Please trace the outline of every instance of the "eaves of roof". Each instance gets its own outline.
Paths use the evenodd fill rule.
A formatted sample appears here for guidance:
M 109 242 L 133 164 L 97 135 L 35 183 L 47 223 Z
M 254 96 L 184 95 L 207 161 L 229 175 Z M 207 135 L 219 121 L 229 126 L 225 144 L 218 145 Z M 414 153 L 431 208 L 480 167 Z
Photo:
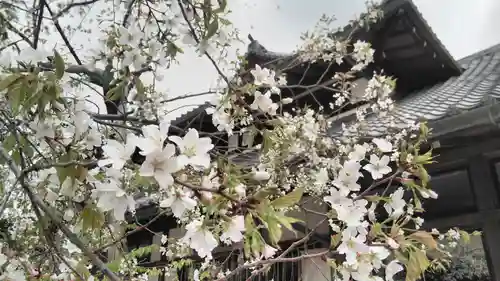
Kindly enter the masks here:
M 427 121 L 432 128 L 434 125 L 434 137 L 442 136 L 478 126 L 487 118 L 480 112 L 496 115 L 490 111 L 496 109 L 492 106 L 497 104 L 500 97 L 500 44 L 498 44 L 457 61 L 464 70 L 460 76 L 453 77 L 444 82 L 435 85 L 427 89 L 415 92 L 396 102 L 394 108 L 388 116 L 371 116 L 366 119 L 366 123 L 361 130 L 354 133 L 367 137 L 373 137 L 385 135 L 392 130 L 398 130 L 410 123 L 414 123 L 418 121 Z M 335 136 L 340 136 L 340 123 L 335 123 L 331 133 Z M 344 132 L 344 136 L 352 134 Z

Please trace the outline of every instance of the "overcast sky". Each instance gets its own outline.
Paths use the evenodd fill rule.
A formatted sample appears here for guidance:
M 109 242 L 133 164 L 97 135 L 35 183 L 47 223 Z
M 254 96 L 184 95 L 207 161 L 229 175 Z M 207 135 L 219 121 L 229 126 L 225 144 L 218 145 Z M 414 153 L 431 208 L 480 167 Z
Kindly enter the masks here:
M 365 7 L 364 0 L 232 0 L 233 22 L 241 31 L 243 36 L 249 33 L 267 48 L 273 51 L 287 52 L 293 50 L 296 45 L 300 43 L 299 37 L 301 33 L 312 27 L 323 13 L 335 15 L 339 26 L 346 24 L 355 15 L 363 11 Z M 456 59 L 460 58 L 500 42 L 500 0 L 414 0 L 414 2 L 437 36 Z M 186 57 L 186 63 L 179 67 L 186 77 L 193 77 L 200 83 L 193 83 L 188 87 L 180 81 L 171 86 L 174 92 L 193 91 L 207 86 L 212 76 L 207 73 L 213 73 L 210 65 L 205 62 L 201 63 L 197 60 Z M 178 112 L 174 115 L 178 115 L 182 112 Z
M 300 33 L 312 28 L 322 14 L 336 15 L 338 26 L 344 25 L 357 14 L 364 10 L 364 0 L 229 0 L 230 7 L 233 11 L 231 19 L 244 38 L 249 33 L 269 50 L 283 52 L 292 51 L 299 42 Z M 500 42 L 500 0 L 413 0 L 437 36 L 456 59 L 460 58 Z M 204 91 L 211 87 L 216 76 L 212 67 L 206 58 L 201 58 L 189 51 L 180 58 L 181 64 L 170 70 L 161 86 L 173 96 Z M 88 40 L 88 35 L 74 34 L 71 39 L 77 43 L 83 43 Z M 176 107 L 181 104 L 189 104 L 202 103 L 207 99 L 186 100 L 171 106 Z M 172 117 L 178 116 L 188 109 L 184 109 L 171 113 Z M 244 44 L 238 47 L 245 48 Z

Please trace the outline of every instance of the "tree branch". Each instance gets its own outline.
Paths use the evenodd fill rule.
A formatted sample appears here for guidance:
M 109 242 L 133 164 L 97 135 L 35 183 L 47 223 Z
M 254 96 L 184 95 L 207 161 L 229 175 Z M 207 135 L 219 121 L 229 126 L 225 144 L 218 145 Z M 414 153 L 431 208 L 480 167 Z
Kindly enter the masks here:
M 6 26 L 6 27 L 17 35 L 23 40 L 27 43 L 32 47 L 34 46 L 32 41 L 23 33 L 21 32 L 8 21 L 6 20 L 4 16 L 0 13 L 0 18 Z
M 130 18 L 132 11 L 133 6 L 136 1 L 137 0 L 129 0 L 129 3 L 128 3 L 126 12 L 123 19 L 122 24 L 123 27 L 127 27 L 128 25 L 128 19 Z
M 80 6 L 83 6 L 95 3 L 100 0 L 89 0 L 85 1 L 79 2 L 74 2 L 69 4 L 58 12 L 53 18 L 53 20 L 57 20 L 58 18 L 62 16 L 66 13 L 73 8 Z
M 169 99 L 160 102 L 162 103 L 166 103 L 175 101 L 183 99 L 195 97 L 211 94 L 215 94 L 217 92 L 213 91 L 208 91 L 199 93 L 191 94 L 190 94 L 179 96 Z
M 33 49 L 37 49 L 38 45 L 39 37 L 41 30 L 42 23 L 43 19 L 43 15 L 44 11 L 45 0 L 39 0 L 38 16 L 37 21 L 36 28 L 34 32 L 33 46 Z
M 32 204 L 40 208 L 59 228 L 68 239 L 76 246 L 91 260 L 92 264 L 96 266 L 112 281 L 121 281 L 119 277 L 107 267 L 105 263 L 95 254 L 87 248 L 83 242 L 78 238 L 44 202 L 39 196 L 37 196 L 32 188 L 24 182 L 24 177 L 22 173 L 2 146 L 0 148 L 0 156 L 4 159 L 15 176 L 20 178 L 20 182 L 23 189 L 26 193 Z
M 79 58 L 76 52 L 70 43 L 69 40 L 65 34 L 57 19 L 56 18 L 53 22 L 56 28 L 63 40 L 66 46 L 69 50 L 73 57 L 77 63 L 77 64 L 81 65 L 83 64 L 81 60 Z M 54 16 L 53 12 L 48 4 L 48 3 L 43 0 L 40 1 L 43 1 L 45 6 L 49 12 L 52 18 Z

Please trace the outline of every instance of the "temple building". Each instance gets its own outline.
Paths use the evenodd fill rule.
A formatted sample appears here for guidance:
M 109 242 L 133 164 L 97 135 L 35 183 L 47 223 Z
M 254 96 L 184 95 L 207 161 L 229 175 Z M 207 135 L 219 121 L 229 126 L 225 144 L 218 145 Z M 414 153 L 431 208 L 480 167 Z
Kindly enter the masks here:
M 457 60 L 452 57 L 430 28 L 411 0 L 387 0 L 382 3 L 383 18 L 369 28 L 352 31 L 348 29 L 335 35 L 339 37 L 351 32 L 353 40 L 362 40 L 370 42 L 375 50 L 374 61 L 367 69 L 354 78 L 361 86 L 370 79 L 374 71 L 381 71 L 397 79 L 397 85 L 392 97 L 395 101 L 394 109 L 387 117 L 367 116 L 367 125 L 362 128 L 363 137 L 367 138 L 383 136 L 410 122 L 427 121 L 432 131 L 431 143 L 437 162 L 429 167 L 431 186 L 439 195 L 439 199 L 425 202 L 425 228 L 436 228 L 444 230 L 451 227 L 482 231 L 482 238 L 472 244 L 482 252 L 481 258 L 488 268 L 489 280 L 500 280 L 500 105 L 497 101 L 500 97 L 500 44 Z M 332 66 L 324 62 L 306 64 L 298 62 L 295 55 L 270 52 L 252 37 L 247 52 L 248 69 L 257 64 L 285 71 L 289 84 L 307 86 L 307 92 L 299 87 L 282 89 L 282 95 L 295 98 L 293 103 L 286 108 L 307 106 L 328 108 L 334 97 L 322 87 L 313 87 L 329 81 L 335 72 L 344 71 L 352 66 L 347 59 L 344 64 Z M 276 265 L 264 280 L 285 281 L 311 281 L 332 280 L 325 260 L 319 259 Z M 182 235 L 182 230 L 176 227 L 174 219 L 162 216 L 147 226 L 152 231 L 142 231 L 130 235 L 126 241 L 129 249 L 152 244 L 160 244 L 163 233 L 173 237 Z M 203 104 L 172 121 L 173 126 L 184 129 L 193 128 L 208 133 L 219 132 L 205 110 L 209 105 Z M 154 201 L 148 198 L 139 198 L 136 219 L 145 224 L 161 211 Z M 340 124 L 354 120 L 354 109 L 364 104 L 355 104 L 332 117 L 331 137 L 342 137 L 339 133 Z M 325 224 L 307 245 L 309 253 L 313 249 L 328 248 L 330 241 L 329 227 Z M 216 145 L 225 146 L 228 153 L 241 144 L 241 136 L 236 134 L 230 137 L 218 134 L 213 140 Z M 228 267 L 236 265 L 242 250 L 234 247 L 222 247 L 216 250 L 216 258 L 226 258 L 230 255 Z M 322 216 L 311 214 L 300 214 L 306 223 L 293 225 L 301 236 L 320 220 Z M 232 160 L 239 163 L 253 163 L 258 155 L 253 151 L 238 151 L 238 157 Z M 159 251 L 145 257 L 144 265 L 159 266 L 167 262 Z M 327 210 L 325 204 L 311 201 L 309 207 L 320 213 Z M 291 232 L 283 236 L 283 244 L 290 243 L 297 239 Z M 250 273 L 244 272 L 230 279 L 235 281 L 246 280 Z M 186 272 L 180 272 L 178 278 L 182 281 Z M 302 248 L 290 255 L 297 255 L 306 249 Z M 171 277 L 162 276 L 166 281 Z

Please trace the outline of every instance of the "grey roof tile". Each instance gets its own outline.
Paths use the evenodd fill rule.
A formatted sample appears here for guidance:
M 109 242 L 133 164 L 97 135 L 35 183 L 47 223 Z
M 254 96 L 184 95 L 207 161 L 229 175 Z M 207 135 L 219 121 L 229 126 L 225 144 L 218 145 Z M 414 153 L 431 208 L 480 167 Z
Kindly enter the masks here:
M 423 90 L 412 93 L 406 97 L 396 102 L 393 110 L 387 117 L 382 117 L 374 115 L 367 117 L 366 126 L 359 133 L 364 136 L 378 136 L 386 133 L 392 128 L 400 128 L 405 124 L 412 122 L 425 120 L 429 121 L 433 121 L 449 117 L 496 101 L 500 96 L 500 44 L 494 46 L 459 60 L 458 62 L 464 70 L 460 76 L 453 77 L 444 82 Z M 337 135 L 340 131 L 337 129 L 333 135 Z M 335 128 L 339 128 L 338 123 Z

